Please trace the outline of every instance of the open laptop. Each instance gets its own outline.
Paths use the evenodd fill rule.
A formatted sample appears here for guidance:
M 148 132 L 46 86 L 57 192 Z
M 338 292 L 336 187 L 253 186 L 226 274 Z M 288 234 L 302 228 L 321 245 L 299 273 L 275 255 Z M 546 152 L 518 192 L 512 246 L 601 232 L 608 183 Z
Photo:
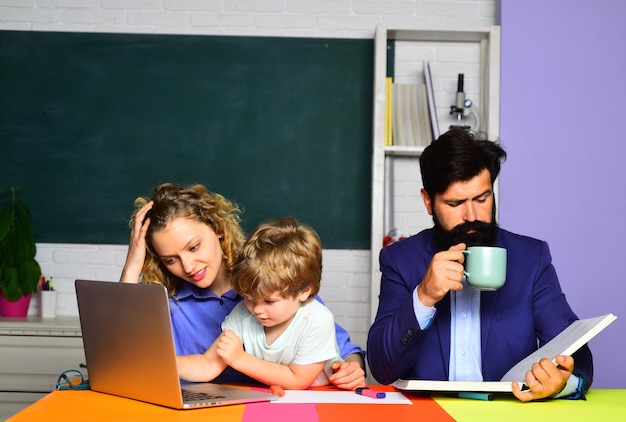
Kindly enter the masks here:
M 166 288 L 158 285 L 132 284 L 100 281 L 76 280 L 75 283 L 84 348 L 91 390 L 178 409 L 185 409 L 275 400 L 278 396 L 262 392 L 210 383 L 197 383 L 181 384 L 176 368 L 175 353 Z M 183 399 L 183 394 L 193 397 Z

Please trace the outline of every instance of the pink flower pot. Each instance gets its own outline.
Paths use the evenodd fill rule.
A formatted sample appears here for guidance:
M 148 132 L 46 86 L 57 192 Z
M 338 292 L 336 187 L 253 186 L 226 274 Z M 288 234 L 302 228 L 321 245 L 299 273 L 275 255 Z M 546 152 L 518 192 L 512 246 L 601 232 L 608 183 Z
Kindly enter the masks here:
M 0 316 L 5 317 L 15 317 L 22 318 L 27 316 L 29 306 L 32 294 L 31 293 L 22 297 L 16 301 L 10 301 L 5 298 L 4 294 L 0 291 Z

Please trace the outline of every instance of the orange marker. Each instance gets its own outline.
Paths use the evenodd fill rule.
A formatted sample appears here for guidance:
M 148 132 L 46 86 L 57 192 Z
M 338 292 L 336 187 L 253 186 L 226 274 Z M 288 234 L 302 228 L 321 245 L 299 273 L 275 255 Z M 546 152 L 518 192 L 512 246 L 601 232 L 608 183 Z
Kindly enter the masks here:
M 279 386 L 275 385 L 271 386 L 270 387 L 270 391 L 271 393 L 276 395 L 279 397 L 283 397 L 285 396 L 285 392 L 283 388 Z

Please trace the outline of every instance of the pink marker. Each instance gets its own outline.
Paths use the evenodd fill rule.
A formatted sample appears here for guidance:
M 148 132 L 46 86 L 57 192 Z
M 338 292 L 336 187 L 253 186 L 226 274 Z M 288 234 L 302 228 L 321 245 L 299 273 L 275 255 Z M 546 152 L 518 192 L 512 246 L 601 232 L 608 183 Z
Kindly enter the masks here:
M 383 392 L 367 388 L 356 388 L 355 392 L 357 394 L 373 398 L 380 399 L 385 398 L 386 396 L 385 392 Z

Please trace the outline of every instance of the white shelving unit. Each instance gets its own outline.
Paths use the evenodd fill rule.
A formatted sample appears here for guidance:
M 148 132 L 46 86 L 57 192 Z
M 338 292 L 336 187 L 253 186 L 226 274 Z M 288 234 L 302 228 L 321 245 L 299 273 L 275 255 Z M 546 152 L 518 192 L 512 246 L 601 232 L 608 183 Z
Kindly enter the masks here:
M 480 85 L 478 98 L 474 99 L 479 109 L 478 113 L 480 130 L 486 134 L 489 140 L 499 140 L 500 94 L 500 26 L 462 30 L 457 29 L 391 28 L 377 26 L 375 37 L 373 127 L 372 185 L 371 258 L 371 322 L 377 313 L 380 277 L 378 257 L 383 238 L 386 234 L 385 219 L 392 214 L 390 192 L 393 187 L 393 177 L 390 170 L 391 166 L 384 163 L 396 157 L 420 157 L 423 147 L 411 147 L 385 146 L 385 117 L 387 58 L 387 40 L 414 42 L 418 45 L 442 47 L 448 45 L 470 44 L 478 47 L 480 56 L 480 69 L 479 73 Z M 444 133 L 447 129 L 440 127 L 440 132 Z

